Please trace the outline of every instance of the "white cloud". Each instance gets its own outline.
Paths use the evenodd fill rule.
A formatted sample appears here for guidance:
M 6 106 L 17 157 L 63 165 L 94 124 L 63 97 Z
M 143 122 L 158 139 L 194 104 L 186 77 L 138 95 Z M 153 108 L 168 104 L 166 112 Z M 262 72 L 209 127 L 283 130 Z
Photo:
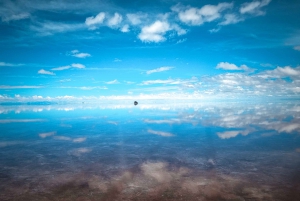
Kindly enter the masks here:
M 104 12 L 100 12 L 97 16 L 93 17 L 93 16 L 86 18 L 85 23 L 89 28 L 90 29 L 92 30 L 97 29 L 97 26 L 103 23 L 103 22 L 105 18 L 105 14 Z
M 75 68 L 81 69 L 85 68 L 85 65 L 78 63 L 72 63 L 74 64 L 59 67 L 55 68 L 53 68 L 50 70 L 57 71 L 66 70 L 72 68 L 72 67 Z
M 23 64 L 16 64 L 4 62 L 0 62 L 0 66 L 12 67 L 15 66 L 20 66 Z
M 222 139 L 227 139 L 236 137 L 238 134 L 243 134 L 241 135 L 245 136 L 247 135 L 251 132 L 247 130 L 243 131 L 229 131 L 221 132 L 217 132 L 218 137 Z
M 2 17 L 2 21 L 5 22 L 15 21 L 29 18 L 30 17 L 30 13 L 26 12 L 23 13 L 15 14 L 8 16 Z
M 162 67 L 147 71 L 146 70 L 146 74 L 150 74 L 160 72 L 167 71 L 172 69 L 175 67 L 164 66 L 166 67 Z
M 209 32 L 211 33 L 215 33 L 220 31 L 221 29 L 221 27 L 217 27 L 219 28 L 210 29 Z
M 165 33 L 171 29 L 169 24 L 170 23 L 158 20 L 152 24 L 148 26 L 144 26 L 142 29 L 140 34 L 138 35 L 139 39 L 145 42 L 160 42 L 165 40 L 165 36 L 164 38 Z
M 231 70 L 240 70 L 239 67 L 238 67 L 234 64 L 233 64 L 226 62 L 221 62 L 217 64 L 216 68 L 218 69 L 222 68 L 220 69 Z
M 226 25 L 238 23 L 238 22 L 243 21 L 243 19 L 238 17 L 237 15 L 233 14 L 227 14 L 225 15 L 224 16 L 224 21 L 220 22 L 219 25 Z
M 125 32 L 124 33 L 131 31 L 129 29 L 129 25 L 128 24 L 124 25 L 121 29 L 121 32 Z
M 38 74 L 42 74 L 51 75 L 55 75 L 55 73 L 48 71 L 47 71 L 43 69 L 42 69 L 38 71 Z
M 43 122 L 47 120 L 44 119 L 0 119 L 0 123 L 22 123 L 27 122 L 25 123 L 34 122 Z
M 31 26 L 31 29 L 39 33 L 39 35 L 44 36 L 52 35 L 56 33 L 61 33 L 65 32 L 74 31 L 82 29 L 84 29 L 84 24 L 68 24 L 59 22 L 51 22 L 47 21 L 42 23 L 41 22 L 37 22 Z
M 115 57 L 114 62 L 121 62 L 123 60 L 116 58 Z
M 0 89 L 30 89 L 37 88 L 35 89 L 39 88 L 43 88 L 43 86 L 30 86 L 26 85 L 20 86 L 14 86 L 4 85 L 0 85 Z
M 113 17 L 109 19 L 107 25 L 108 23 L 108 26 L 112 28 L 117 26 L 121 23 L 123 18 L 122 17 L 119 13 L 115 13 Z
M 221 62 L 217 64 L 216 69 L 232 70 L 242 70 L 247 71 L 251 71 L 254 69 L 251 69 L 245 65 L 242 65 L 239 67 L 234 64 L 233 64 L 226 62 Z
M 187 38 L 184 38 L 179 40 L 175 43 L 178 44 L 182 43 L 188 40 L 187 39 Z
M 52 136 L 56 134 L 58 132 L 54 131 L 53 132 L 41 133 L 39 133 L 39 137 L 44 138 Z
M 246 14 L 261 15 L 266 14 L 264 13 L 266 12 L 259 10 L 263 7 L 268 5 L 271 1 L 272 0 L 264 0 L 260 1 L 254 1 L 245 3 L 241 6 L 239 11 L 240 11 L 241 14 Z
M 116 80 L 109 81 L 104 83 L 109 84 L 119 84 L 120 82 L 119 81 L 115 79 Z
M 259 76 L 263 78 L 276 78 L 293 77 L 299 77 L 300 75 L 300 66 L 293 68 L 289 66 L 284 66 L 286 67 L 279 67 L 275 68 L 277 69 L 264 71 L 260 73 L 259 72 Z
M 146 16 L 142 14 L 128 14 L 126 15 L 128 19 L 132 25 L 137 25 L 142 23 L 141 17 L 142 18 Z
M 76 143 L 80 143 L 86 141 L 87 138 L 85 137 L 80 137 L 82 138 L 77 138 L 73 139 L 73 142 Z
M 85 65 L 78 63 L 74 63 L 70 65 L 72 66 L 72 67 L 81 69 L 85 68 Z
M 183 80 L 179 79 L 175 79 L 159 80 L 150 80 L 144 81 L 140 84 L 143 85 L 158 84 L 162 84 L 179 85 L 184 85 L 182 86 L 190 84 L 197 82 L 198 82 L 197 78 L 195 79 L 191 78 L 193 79 Z
M 205 22 L 210 22 L 215 20 L 221 17 L 221 12 L 227 9 L 229 9 L 233 7 L 233 3 L 220 3 L 217 5 L 206 5 L 199 9 L 200 8 L 190 7 L 184 7 L 178 4 L 177 5 L 172 7 L 171 9 L 179 14 L 178 15 L 178 16 L 180 20 L 181 21 L 189 25 L 201 25 Z
M 71 68 L 71 66 L 69 65 L 65 66 L 63 66 L 55 68 L 50 69 L 54 71 L 58 71 L 65 70 Z
M 149 129 L 146 131 L 151 134 L 158 135 L 165 137 L 171 137 L 175 135 L 173 134 L 168 132 L 158 131 L 153 130 Z
M 77 53 L 72 55 L 72 56 L 79 58 L 84 58 L 92 56 L 88 53 Z
M 299 51 L 300 51 L 300 46 L 296 46 L 292 49 Z
M 77 88 L 83 90 L 87 90 L 100 89 L 109 89 L 106 87 L 99 87 L 101 86 L 91 87 L 84 86 L 83 87 L 79 87 Z
M 69 53 L 66 54 L 74 57 L 81 58 L 91 57 L 92 56 L 88 53 L 83 53 L 78 50 L 73 50 Z

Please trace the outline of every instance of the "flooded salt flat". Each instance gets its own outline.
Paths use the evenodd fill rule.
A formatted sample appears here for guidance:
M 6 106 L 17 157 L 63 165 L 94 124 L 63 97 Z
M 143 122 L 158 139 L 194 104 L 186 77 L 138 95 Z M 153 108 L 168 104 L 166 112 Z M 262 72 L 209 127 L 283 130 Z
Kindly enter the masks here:
M 136 106 L 123 104 L 108 104 L 94 105 L 90 104 L 48 105 L 0 105 L 0 200 L 300 200 L 300 104 L 294 101 L 271 103 L 196 103 L 146 104 L 140 103 Z

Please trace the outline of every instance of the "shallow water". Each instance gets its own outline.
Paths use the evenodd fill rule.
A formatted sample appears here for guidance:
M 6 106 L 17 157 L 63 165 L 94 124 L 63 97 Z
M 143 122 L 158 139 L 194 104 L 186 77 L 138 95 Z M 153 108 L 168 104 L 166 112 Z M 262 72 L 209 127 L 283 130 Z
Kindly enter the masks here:
M 131 105 L 110 104 L 28 105 L 0 105 L 0 200 L 300 200 L 300 104 L 293 101 L 270 103 L 163 103 Z

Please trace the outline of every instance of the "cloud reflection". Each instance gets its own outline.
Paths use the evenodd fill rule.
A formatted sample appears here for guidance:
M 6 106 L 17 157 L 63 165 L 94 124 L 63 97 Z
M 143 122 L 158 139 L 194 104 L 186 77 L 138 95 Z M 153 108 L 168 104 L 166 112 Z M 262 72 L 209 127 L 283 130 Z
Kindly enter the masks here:
M 44 138 L 52 136 L 56 134 L 58 132 L 54 131 L 53 132 L 41 133 L 38 135 L 42 138 Z
M 244 136 L 248 135 L 250 132 L 251 131 L 246 130 L 244 131 L 229 131 L 221 132 L 217 132 L 218 137 L 220 137 L 222 139 L 226 139 L 233 138 L 240 134 Z
M 158 135 L 165 137 L 171 137 L 175 135 L 173 134 L 168 132 L 158 131 L 153 130 L 149 129 L 146 131 L 151 134 Z

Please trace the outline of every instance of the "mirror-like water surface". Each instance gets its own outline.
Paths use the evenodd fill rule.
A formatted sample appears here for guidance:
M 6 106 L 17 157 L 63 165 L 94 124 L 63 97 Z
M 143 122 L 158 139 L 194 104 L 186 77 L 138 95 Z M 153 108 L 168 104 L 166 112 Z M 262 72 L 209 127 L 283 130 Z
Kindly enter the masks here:
M 258 103 L 162 104 L 116 105 L 112 104 L 100 105 L 36 105 L 0 106 L 0 200 L 300 200 L 300 104 L 293 102 L 280 102 L 276 103 Z

